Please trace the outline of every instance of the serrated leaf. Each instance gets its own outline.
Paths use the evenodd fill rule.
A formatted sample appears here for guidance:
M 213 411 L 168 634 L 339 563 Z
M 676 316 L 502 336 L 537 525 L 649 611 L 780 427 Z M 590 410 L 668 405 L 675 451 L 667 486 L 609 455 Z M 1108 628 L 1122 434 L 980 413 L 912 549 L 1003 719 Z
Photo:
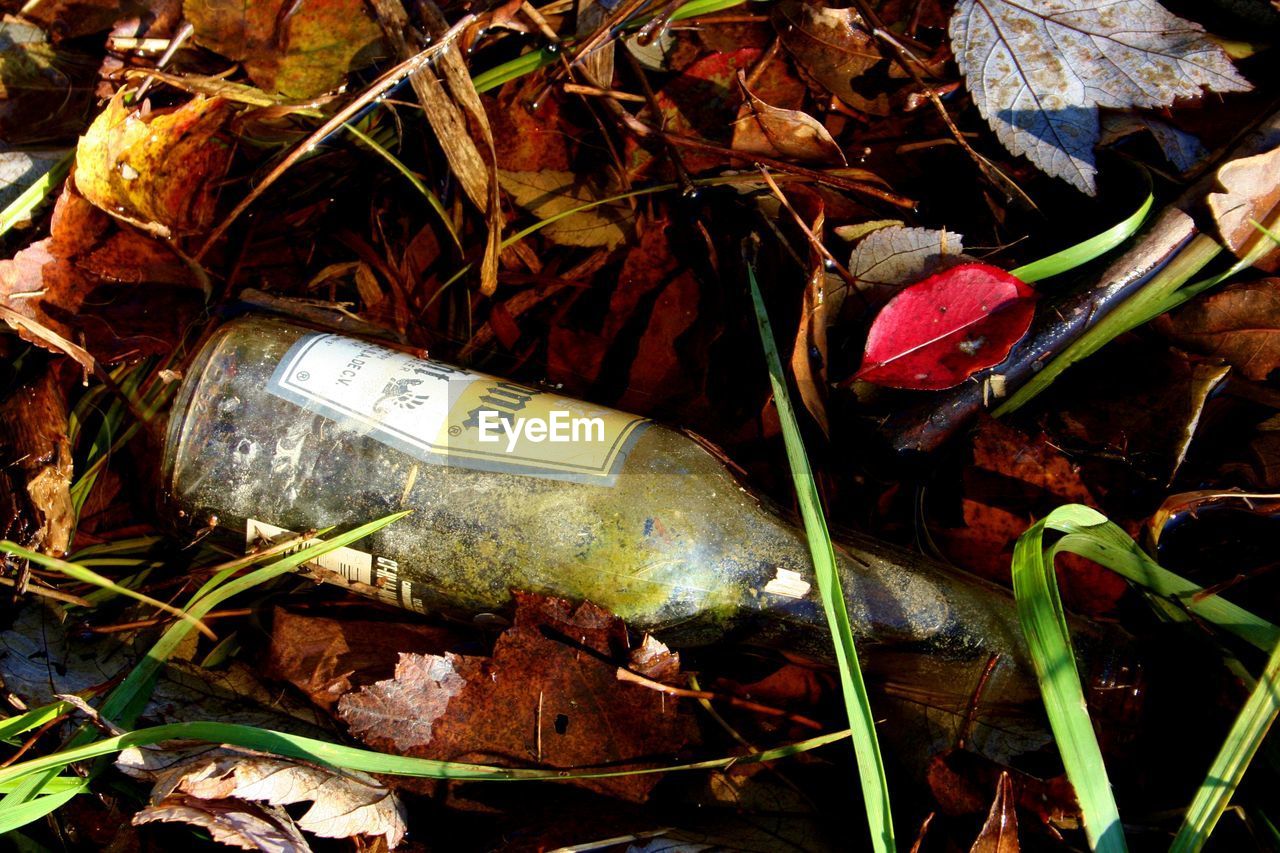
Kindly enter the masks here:
M 1177 98 L 1199 98 L 1203 88 L 1218 92 L 1247 91 L 1252 87 L 1235 70 L 1223 50 L 1211 41 L 1199 25 L 1173 15 L 1153 0 L 1044 0 L 1035 4 L 998 0 L 961 0 L 949 24 L 953 50 L 976 106 L 1009 151 L 1026 157 L 1047 173 L 1065 180 L 1092 196 L 1096 191 L 1096 170 L 1093 149 L 1099 138 L 1098 107 L 1119 108 L 1169 106 Z
M 893 387 L 921 390 L 939 390 L 957 385 L 978 370 L 999 363 L 1028 329 L 1034 312 L 1035 293 L 1029 286 L 1003 270 L 982 264 L 963 264 L 911 285 L 890 300 L 873 323 L 868 337 L 859 379 Z
M 898 288 L 909 282 L 917 281 L 937 271 L 947 256 L 960 256 L 963 252 L 963 239 L 961 235 L 946 230 L 890 225 L 873 231 L 855 245 L 848 268 L 862 287 Z

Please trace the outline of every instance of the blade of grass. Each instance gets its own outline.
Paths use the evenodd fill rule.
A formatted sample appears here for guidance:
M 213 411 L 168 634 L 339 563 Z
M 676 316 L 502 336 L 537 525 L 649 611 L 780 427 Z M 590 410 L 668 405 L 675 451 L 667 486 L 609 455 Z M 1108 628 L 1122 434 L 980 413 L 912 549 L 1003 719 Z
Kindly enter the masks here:
M 461 251 L 463 246 L 452 220 L 438 196 L 420 180 L 418 176 L 382 145 L 348 122 L 342 127 L 389 163 L 406 178 L 415 189 L 424 197 L 428 204 L 441 220 L 456 247 Z
M 1181 826 L 1170 848 L 1171 853 L 1192 853 L 1201 849 L 1229 804 L 1246 771 L 1263 742 L 1280 709 L 1280 645 L 1277 645 L 1256 685 L 1244 705 L 1185 815 Z
M 29 219 L 33 211 L 39 207 L 60 185 L 69 172 L 76 151 L 72 149 L 62 156 L 45 174 L 41 176 L 0 212 L 0 236 L 4 235 L 19 223 Z
M 241 724 L 209 722 L 188 722 L 149 727 L 98 740 L 0 769 L 0 789 L 23 778 L 66 767 L 70 764 L 110 755 L 129 747 L 140 747 L 174 740 L 207 742 L 251 749 L 313 762 L 327 766 L 372 773 L 427 778 L 503 781 L 556 781 L 574 779 L 605 778 L 672 772 L 717 769 L 784 758 L 849 738 L 849 730 L 830 733 L 746 756 L 733 756 L 692 762 L 641 768 L 574 771 L 542 768 L 511 768 L 436 760 L 389 754 Z
M 1244 773 L 1261 746 L 1280 706 L 1280 628 L 1217 596 L 1198 597 L 1204 589 L 1156 564 L 1124 531 L 1094 509 L 1080 505 L 1066 505 L 1055 510 L 1025 533 L 1015 547 L 1013 571 L 1015 593 L 1053 730 L 1085 814 L 1085 829 L 1115 826 L 1115 838 L 1099 840 L 1123 844 L 1109 786 L 1085 706 L 1056 585 L 1053 567 L 1058 553 L 1068 552 L 1081 555 L 1160 595 L 1175 599 L 1195 614 L 1272 654 L 1262 678 L 1258 681 L 1186 815 L 1173 849 L 1183 851 L 1199 850 L 1228 805 Z M 1046 529 L 1064 534 L 1051 548 L 1042 548 Z M 1091 844 L 1100 845 L 1090 833 Z
M 1098 235 L 1048 256 L 1011 270 L 1011 274 L 1028 283 L 1059 275 L 1093 260 L 1121 245 L 1137 232 L 1149 217 L 1154 204 L 1154 195 L 1149 191 L 1143 204 L 1130 216 Z
M 22 714 L 0 721 L 0 741 L 8 741 L 20 735 L 44 725 L 61 715 L 72 710 L 71 704 L 63 701 L 59 701 L 30 710 Z
M 0 810 L 0 834 L 6 833 L 39 819 L 63 806 L 78 794 L 87 792 L 87 782 L 80 778 L 76 786 L 66 787 L 60 782 L 54 783 L 60 790 Z M 54 777 L 59 780 L 64 777 Z
M 787 452 L 823 605 L 832 633 L 846 710 L 850 723 L 873 850 L 894 851 L 895 843 L 887 782 L 872 713 L 858 659 L 849 618 L 837 571 L 835 554 L 783 372 L 775 338 L 752 266 L 747 266 L 749 285 L 776 406 L 785 440 Z
M 356 541 L 407 515 L 410 511 L 402 511 L 361 526 L 323 542 L 318 541 L 302 542 L 298 551 L 234 580 L 227 580 L 242 568 L 266 557 L 269 553 L 253 555 L 231 562 L 197 591 L 185 608 L 188 614 L 198 619 L 232 596 L 294 570 L 303 563 Z M 169 627 L 148 652 L 103 702 L 98 711 L 104 718 L 120 725 L 131 725 L 150 695 L 156 675 L 193 628 L 186 622 L 177 622 Z M 38 796 L 43 791 L 43 785 L 57 774 L 57 769 L 33 777 L 0 800 L 0 812 Z M 71 739 L 69 746 L 73 748 L 89 743 L 93 735 L 92 729 L 84 728 Z
M 114 580 L 82 566 L 36 552 L 18 545 L 8 540 L 0 540 L 0 551 L 18 557 L 59 572 L 75 580 L 109 590 L 117 594 L 129 597 L 179 618 L 209 638 L 216 639 L 214 632 L 199 620 L 180 609 L 127 587 L 118 585 Z
M 1019 621 L 1026 639 L 1047 714 L 1069 780 L 1074 788 L 1081 810 L 1084 828 L 1090 848 L 1105 853 L 1127 849 L 1106 769 L 1088 712 L 1057 584 L 1052 554 L 1042 546 L 1046 522 L 1042 520 L 1025 532 L 1016 543 L 1012 563 L 1012 579 Z

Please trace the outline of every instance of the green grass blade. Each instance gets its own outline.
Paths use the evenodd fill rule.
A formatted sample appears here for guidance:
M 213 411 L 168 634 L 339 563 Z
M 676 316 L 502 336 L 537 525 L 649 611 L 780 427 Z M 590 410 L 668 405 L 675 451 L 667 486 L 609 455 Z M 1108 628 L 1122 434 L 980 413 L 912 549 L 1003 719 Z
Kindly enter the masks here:
M 1161 270 L 1136 293 L 1105 316 L 1067 347 L 993 412 L 996 417 L 1004 416 L 1020 408 L 1044 390 L 1073 364 L 1093 354 L 1118 336 L 1146 322 L 1153 316 L 1152 310 L 1165 303 L 1168 297 L 1192 279 L 1194 275 L 1220 253 L 1220 247 L 1210 238 L 1201 234 L 1181 250 L 1165 268 Z
M 87 782 L 81 779 L 76 781 L 80 784 L 73 787 L 64 787 L 63 783 L 51 781 L 50 785 L 57 785 L 60 790 L 0 810 L 0 834 L 6 833 L 39 819 L 61 807 L 74 797 L 87 791 Z
M 407 179 L 410 183 L 425 199 L 434 212 L 439 216 L 455 246 L 461 251 L 463 245 L 451 219 L 438 196 L 395 156 L 375 140 L 351 124 L 345 122 L 342 127 L 388 162 Z
M 45 174 L 41 176 L 0 212 L 0 236 L 4 235 L 19 223 L 29 219 L 33 211 L 49 197 L 60 185 L 69 172 L 75 156 L 75 150 L 72 149 L 62 156 Z
M 78 793 L 85 788 L 86 783 L 83 778 L 75 776 L 59 776 L 52 778 L 46 788 L 47 794 L 54 794 L 63 793 L 73 789 Z M 20 780 L 12 780 L 0 784 L 0 793 L 8 793 L 20 784 Z
M 363 538 L 410 513 L 406 511 L 393 514 L 322 542 L 315 540 L 304 542 L 297 552 L 234 580 L 226 579 L 258 557 L 252 556 L 234 562 L 208 582 L 193 596 L 185 609 L 192 617 L 201 618 L 230 597 L 294 570 L 303 563 Z M 170 626 L 148 653 L 112 691 L 98 709 L 104 718 L 119 725 L 130 725 L 150 695 L 155 677 L 192 628 L 188 622 L 179 622 Z M 56 769 L 35 775 L 0 800 L 0 812 L 39 796 L 45 784 L 60 771 Z M 94 733 L 87 727 L 75 735 L 70 742 L 72 748 L 88 743 Z
M 1280 645 L 1276 645 L 1261 677 L 1249 696 L 1190 806 L 1170 849 L 1172 853 L 1192 853 L 1201 849 L 1230 802 L 1247 769 L 1263 742 L 1280 709 Z
M 1069 779 L 1075 791 L 1082 813 L 1084 829 L 1091 848 L 1102 852 L 1126 850 L 1120 819 L 1099 745 L 1090 720 L 1058 589 L 1052 554 L 1043 547 L 1045 521 L 1032 526 L 1016 543 L 1012 563 L 1012 578 L 1018 616 L 1032 659 L 1047 715 Z
M 46 724 L 59 716 L 72 710 L 73 706 L 63 701 L 58 701 L 0 721 L 0 741 L 8 741 L 20 735 Z
M 849 738 L 847 729 L 745 756 L 732 756 L 694 762 L 640 768 L 569 771 L 555 768 L 511 768 L 453 762 L 389 754 L 241 724 L 208 722 L 188 722 L 149 727 L 98 740 L 0 769 L 0 790 L 26 777 L 61 769 L 70 764 L 111 755 L 131 746 L 140 747 L 173 740 L 208 742 L 251 749 L 339 768 L 379 774 L 442 779 L 502 781 L 554 781 L 572 779 L 609 778 L 660 773 L 714 769 L 777 760 Z
M 1085 814 L 1086 827 L 1118 824 L 1100 753 L 1092 754 L 1087 743 L 1093 737 L 1069 644 L 1053 571 L 1056 556 L 1063 551 L 1081 555 L 1160 595 L 1174 599 L 1202 618 L 1272 654 L 1262 678 L 1258 681 L 1187 812 L 1172 849 L 1186 852 L 1200 849 L 1228 805 L 1245 772 L 1264 741 L 1280 707 L 1280 628 L 1217 596 L 1198 597 L 1204 589 L 1158 565 L 1123 530 L 1094 509 L 1080 505 L 1066 505 L 1055 510 L 1025 533 L 1014 549 L 1014 585 L 1024 629 L 1031 620 L 1028 636 L 1053 729 Z M 1042 548 L 1046 529 L 1065 534 L 1049 549 Z M 1030 601 L 1039 599 L 1041 612 L 1024 616 L 1024 593 Z M 1080 785 L 1086 785 L 1091 804 L 1087 807 Z M 1049 640 L 1033 641 L 1032 633 Z M 1038 650 L 1047 641 L 1049 649 Z
M 1154 195 L 1148 191 L 1146 199 L 1136 211 L 1124 220 L 1096 236 L 1046 257 L 1014 269 L 1010 273 L 1028 283 L 1059 275 L 1093 260 L 1121 245 L 1137 232 L 1148 218 L 1154 205 Z
M 77 581 L 94 585 L 120 595 L 129 597 L 174 616 L 182 620 L 211 638 L 217 636 L 197 618 L 180 609 L 127 587 L 119 585 L 112 579 L 79 565 L 38 553 L 7 540 L 0 540 L 0 551 L 18 557 L 59 572 Z
M 753 268 L 748 265 L 748 279 L 776 406 L 785 440 L 788 458 L 813 561 L 822 602 L 832 632 L 844 700 L 852 732 L 860 780 L 873 849 L 880 851 L 894 851 L 895 843 L 888 787 L 872 713 L 858 659 L 849 618 L 837 571 L 835 554 L 783 372 L 777 345 Z

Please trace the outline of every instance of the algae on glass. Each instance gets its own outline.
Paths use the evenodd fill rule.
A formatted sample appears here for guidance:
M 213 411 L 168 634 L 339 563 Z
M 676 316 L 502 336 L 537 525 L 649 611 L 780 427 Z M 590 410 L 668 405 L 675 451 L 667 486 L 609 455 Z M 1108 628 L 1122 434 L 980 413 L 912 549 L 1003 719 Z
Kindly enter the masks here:
M 208 342 L 188 370 L 170 418 L 164 464 L 165 485 L 176 514 L 196 529 L 212 523 L 244 540 L 285 530 L 352 525 L 408 507 L 414 513 L 328 560 L 331 580 L 405 608 L 469 617 L 504 610 L 516 589 L 591 601 L 672 644 L 693 644 L 733 638 L 825 658 L 832 651 L 803 533 L 740 484 L 718 458 L 695 440 L 677 431 L 625 414 L 276 319 L 253 317 L 229 323 Z M 958 729 L 980 682 L 984 684 L 977 723 L 994 713 L 1000 737 L 1044 742 L 1038 693 L 1008 591 L 874 540 L 850 540 L 838 546 L 841 579 L 865 670 L 888 694 L 949 732 Z M 517 441 L 479 442 L 482 426 L 555 411 L 602 420 L 604 428 L 577 442 Z M 1087 624 L 1073 627 L 1096 688 L 1132 693 L 1122 645 Z

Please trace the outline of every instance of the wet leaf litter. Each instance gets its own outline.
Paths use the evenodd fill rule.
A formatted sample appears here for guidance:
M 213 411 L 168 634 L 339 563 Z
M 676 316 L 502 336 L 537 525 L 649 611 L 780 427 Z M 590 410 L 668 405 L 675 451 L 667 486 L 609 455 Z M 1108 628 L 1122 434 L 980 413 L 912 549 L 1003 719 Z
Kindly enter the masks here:
M 0 822 L 19 845 L 112 848 L 618 849 L 1067 849 L 1118 837 L 1250 849 L 1276 819 L 1261 792 L 1271 771 L 1231 724 L 1268 663 L 1231 631 L 1280 619 L 1271 554 L 1277 403 L 1272 323 L 1277 219 L 1274 4 L 925 1 L 515 4 L 187 3 L 78 4 L 38 0 L 5 12 L 0 52 L 1 182 L 0 320 L 4 549 L 0 650 L 5 743 Z M 1150 593 L 1102 548 L 1055 565 L 1087 720 L 1109 777 L 1081 776 L 1008 586 L 1041 517 L 1087 506 L 1193 586 Z M 832 641 L 856 645 L 883 783 L 849 773 L 869 743 Z M 832 530 L 847 627 L 824 609 L 823 536 L 789 519 L 820 504 Z M 548 440 L 558 410 L 602 426 L 604 442 Z M 1113 791 L 1125 823 L 1099 829 L 1098 789 Z M 769 372 L 800 399 L 797 425 Z M 344 531 L 382 518 L 390 524 L 350 542 Z M 768 327 L 784 351 L 771 363 L 760 346 Z M 531 772 L 557 781 L 475 781 Z M 199 631 L 156 603 L 197 613 Z M 1250 612 L 1215 622 L 1216 602 Z M 499 442 L 477 438 L 492 414 Z M 759 282 L 764 322 L 746 293 Z

